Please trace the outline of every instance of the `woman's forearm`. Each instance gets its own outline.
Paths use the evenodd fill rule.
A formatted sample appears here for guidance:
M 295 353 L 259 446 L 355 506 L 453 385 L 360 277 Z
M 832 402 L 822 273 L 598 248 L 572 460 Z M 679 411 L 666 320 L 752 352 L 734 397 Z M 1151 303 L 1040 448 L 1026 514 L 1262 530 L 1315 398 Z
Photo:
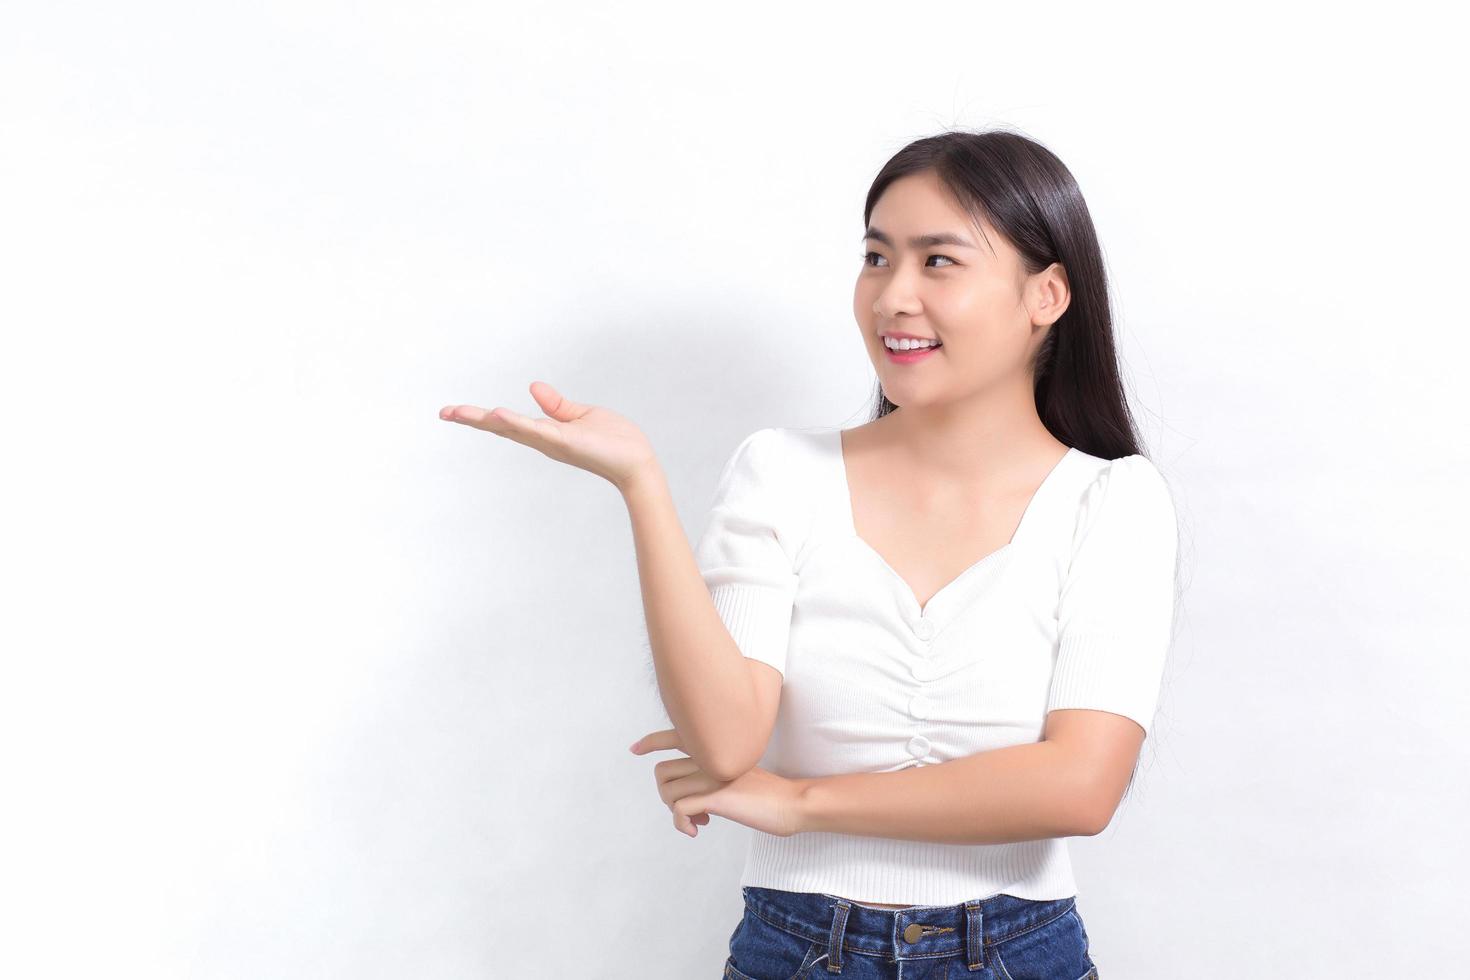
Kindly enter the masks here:
M 986 751 L 934 765 L 917 766 L 889 772 L 875 772 L 800 779 L 799 832 L 829 832 L 919 841 L 959 844 L 1005 843 L 1094 834 L 1099 810 L 1085 774 L 1064 745 L 1042 741 Z
M 653 465 L 620 487 L 630 515 L 646 624 L 661 698 L 686 753 L 708 774 L 722 780 L 734 779 L 749 767 L 739 762 L 752 754 L 747 744 L 754 736 L 754 692 L 750 668 L 716 610 L 677 514 L 662 469 Z

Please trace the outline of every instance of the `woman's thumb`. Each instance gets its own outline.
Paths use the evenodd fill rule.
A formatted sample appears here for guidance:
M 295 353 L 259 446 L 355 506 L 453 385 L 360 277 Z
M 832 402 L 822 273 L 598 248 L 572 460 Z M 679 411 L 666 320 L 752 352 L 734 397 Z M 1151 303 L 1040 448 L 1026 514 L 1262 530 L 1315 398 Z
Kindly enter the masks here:
M 531 395 L 547 416 L 558 421 L 567 422 L 574 420 L 587 412 L 591 406 L 581 404 L 565 398 L 550 384 L 540 381 L 533 381 L 529 388 Z

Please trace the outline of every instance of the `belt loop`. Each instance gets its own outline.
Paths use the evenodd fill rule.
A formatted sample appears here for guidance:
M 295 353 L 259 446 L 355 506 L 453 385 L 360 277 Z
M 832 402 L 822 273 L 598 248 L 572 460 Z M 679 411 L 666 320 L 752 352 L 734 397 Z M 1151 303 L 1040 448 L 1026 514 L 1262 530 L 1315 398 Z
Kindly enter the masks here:
M 828 943 L 828 954 L 826 968 L 830 973 L 840 973 L 842 968 L 841 959 L 841 952 L 845 926 L 851 906 L 849 902 L 839 898 L 834 905 L 833 921 L 830 929 Z
M 984 969 L 983 928 L 983 915 L 980 901 L 965 902 L 967 920 L 966 930 L 968 967 L 970 971 Z

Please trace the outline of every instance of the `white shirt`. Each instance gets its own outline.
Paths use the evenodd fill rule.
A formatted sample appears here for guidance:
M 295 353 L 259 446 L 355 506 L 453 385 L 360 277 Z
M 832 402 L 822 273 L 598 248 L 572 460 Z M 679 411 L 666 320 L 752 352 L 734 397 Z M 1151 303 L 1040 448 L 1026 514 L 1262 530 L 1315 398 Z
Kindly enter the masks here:
M 1150 729 L 1172 631 L 1177 533 L 1171 494 L 1155 466 L 1140 454 L 1109 460 L 1071 448 L 1038 488 L 1009 543 L 981 558 L 940 589 L 922 609 L 909 585 L 856 533 L 838 429 L 765 428 L 744 438 L 725 464 L 695 556 L 717 610 L 743 655 L 770 664 L 784 674 L 778 718 L 760 766 L 781 776 L 804 778 L 930 765 L 988 750 L 1040 740 L 1047 712 L 1061 708 L 1101 709 L 1128 717 Z M 740 885 L 832 894 L 863 902 L 951 905 L 1000 893 L 1041 901 L 1076 895 L 1065 839 L 962 846 L 812 831 L 781 838 L 754 830 Z

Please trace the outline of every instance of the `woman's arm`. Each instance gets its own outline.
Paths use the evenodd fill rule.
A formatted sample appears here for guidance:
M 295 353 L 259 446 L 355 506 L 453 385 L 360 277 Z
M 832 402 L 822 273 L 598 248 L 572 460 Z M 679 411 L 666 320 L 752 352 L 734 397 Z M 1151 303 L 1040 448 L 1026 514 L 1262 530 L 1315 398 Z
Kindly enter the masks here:
M 710 773 L 730 780 L 750 767 L 739 760 L 759 757 L 752 742 L 764 736 L 751 721 L 755 708 L 754 680 L 741 649 L 723 621 L 679 521 L 653 447 L 635 424 L 608 408 L 571 401 L 546 382 L 535 381 L 529 390 L 547 416 L 536 420 L 500 406 L 488 410 L 472 405 L 450 405 L 440 409 L 439 418 L 480 429 L 535 449 L 547 457 L 591 472 L 615 485 L 627 503 L 632 523 L 647 624 L 662 699 L 677 730 L 684 736 L 687 754 Z M 774 616 L 741 625 L 764 642 L 764 655 L 772 658 Z M 721 559 L 731 554 L 750 556 L 734 534 L 716 537 Z M 751 473 L 742 470 L 742 490 L 754 481 Z
M 800 785 L 797 832 L 830 832 L 908 840 L 956 844 L 992 844 L 1097 834 L 1105 825 L 1103 795 L 1081 756 L 1068 745 L 1042 741 L 981 752 L 935 765 L 918 766 L 890 772 L 860 773 L 796 780 Z
M 619 485 L 630 514 L 648 635 L 661 698 L 687 755 L 715 779 L 732 780 L 750 767 L 738 761 L 760 754 L 748 750 L 748 743 L 757 736 L 753 683 L 749 665 L 716 610 L 674 506 L 662 468 L 654 461 Z

